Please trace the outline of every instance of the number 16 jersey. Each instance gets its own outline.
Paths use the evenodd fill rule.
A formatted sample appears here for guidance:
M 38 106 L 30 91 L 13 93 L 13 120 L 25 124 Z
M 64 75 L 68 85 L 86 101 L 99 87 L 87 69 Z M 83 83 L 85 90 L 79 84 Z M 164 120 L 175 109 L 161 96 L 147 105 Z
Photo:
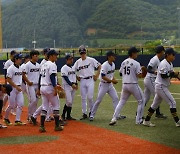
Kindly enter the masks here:
M 131 84 L 131 83 L 133 84 L 138 83 L 138 79 L 137 75 L 142 73 L 142 72 L 141 68 L 140 63 L 135 60 L 131 58 L 127 58 L 127 59 L 123 61 L 120 68 L 120 72 L 122 75 L 122 83 L 125 84 Z

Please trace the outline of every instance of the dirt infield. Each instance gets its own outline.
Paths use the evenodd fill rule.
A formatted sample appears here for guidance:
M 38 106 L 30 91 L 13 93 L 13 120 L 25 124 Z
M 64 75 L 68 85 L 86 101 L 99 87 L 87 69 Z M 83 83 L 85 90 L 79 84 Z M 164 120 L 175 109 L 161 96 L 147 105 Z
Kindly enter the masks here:
M 77 121 L 70 121 L 62 132 L 56 132 L 53 130 L 54 126 L 54 122 L 46 123 L 47 132 L 42 134 L 38 131 L 39 126 L 32 126 L 30 123 L 25 126 L 10 126 L 6 129 L 0 129 L 0 138 L 19 136 L 40 136 L 44 135 L 53 136 L 57 136 L 58 139 L 46 142 L 35 143 L 25 144 L 1 145 L 0 146 L 0 153 L 6 154 L 14 153 L 22 154 L 26 153 L 30 154 L 31 153 L 78 153 L 76 154 L 83 153 L 98 153 L 96 154 L 105 153 L 139 153 L 146 154 L 151 153 L 149 154 L 162 153 L 180 153 L 180 150 L 179 150 L 159 144 L 154 143 L 137 138 L 127 135 L 111 131 L 106 129 L 100 128 L 93 126 Z M 27 111 L 23 111 L 23 119 L 25 122 Z M 10 118 L 13 123 L 14 116 L 11 115 Z

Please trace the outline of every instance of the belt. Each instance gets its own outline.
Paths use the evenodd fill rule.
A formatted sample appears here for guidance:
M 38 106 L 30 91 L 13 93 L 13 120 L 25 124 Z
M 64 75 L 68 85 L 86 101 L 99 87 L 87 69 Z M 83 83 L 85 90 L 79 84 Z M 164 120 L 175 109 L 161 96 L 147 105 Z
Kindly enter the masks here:
M 90 79 L 94 76 L 88 76 L 90 77 L 81 78 L 84 79 Z
M 100 81 L 103 83 L 108 83 L 108 84 L 112 82 L 108 82 Z
M 49 86 L 53 84 L 51 84 L 47 85 L 43 84 L 40 86 Z
M 137 83 L 122 83 L 125 84 L 139 84 Z

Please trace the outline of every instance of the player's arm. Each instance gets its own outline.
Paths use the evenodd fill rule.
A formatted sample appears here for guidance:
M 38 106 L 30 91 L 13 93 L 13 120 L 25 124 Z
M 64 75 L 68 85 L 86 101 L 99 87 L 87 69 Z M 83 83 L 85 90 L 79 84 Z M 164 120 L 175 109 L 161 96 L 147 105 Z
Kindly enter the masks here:
M 23 72 L 23 80 L 30 86 L 34 85 L 33 84 L 33 82 L 29 81 L 27 77 L 25 72 Z
M 112 80 L 106 77 L 105 74 L 101 73 L 101 75 L 102 79 L 108 82 L 109 83 L 117 84 L 118 83 L 117 80 L 115 80 L 114 76 Z
M 96 81 L 100 74 L 101 66 L 100 64 L 97 68 L 97 72 L 96 73 L 93 77 L 94 81 Z
M 52 73 L 50 76 L 51 83 L 54 88 L 54 96 L 58 95 L 57 94 L 57 88 L 56 77 L 56 73 Z
M 161 77 L 164 79 L 171 77 L 169 78 L 178 78 L 179 72 L 175 72 L 173 71 L 169 73 L 161 74 Z
M 153 68 L 153 67 L 149 65 L 147 68 L 147 72 L 153 74 L 157 74 L 157 72 L 152 70 Z
M 20 87 L 13 82 L 11 78 L 7 77 L 7 81 L 11 86 L 15 88 L 20 92 L 22 91 Z
M 76 84 L 71 82 L 68 77 L 69 76 L 62 76 L 64 79 L 68 84 L 69 85 L 74 89 L 78 88 L 76 87 L 77 85 Z

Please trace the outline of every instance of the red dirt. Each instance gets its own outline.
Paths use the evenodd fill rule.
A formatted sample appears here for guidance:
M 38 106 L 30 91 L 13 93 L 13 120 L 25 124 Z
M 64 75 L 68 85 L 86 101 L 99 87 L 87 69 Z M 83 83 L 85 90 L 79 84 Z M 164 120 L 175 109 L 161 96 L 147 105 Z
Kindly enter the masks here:
M 47 132 L 42 134 L 38 132 L 38 126 L 32 126 L 30 123 L 25 126 L 10 126 L 6 129 L 0 129 L 1 133 L 0 137 L 20 136 L 39 135 L 52 135 L 59 136 L 59 140 L 55 140 L 53 141 L 30 144 L 16 145 L 0 145 L 0 153 L 5 153 L 9 154 L 14 153 L 22 154 L 27 153 L 70 153 L 98 153 L 96 154 L 105 153 L 135 153 L 133 152 L 145 154 L 151 153 L 149 154 L 162 153 L 180 153 L 180 150 L 179 150 L 159 144 L 147 141 L 134 137 L 120 133 L 111 131 L 106 129 L 100 128 L 76 121 L 70 121 L 62 132 L 54 132 L 53 127 L 54 129 L 54 122 L 46 123 Z M 27 111 L 23 111 L 23 119 L 25 122 Z M 14 116 L 10 116 L 11 121 L 14 121 Z

